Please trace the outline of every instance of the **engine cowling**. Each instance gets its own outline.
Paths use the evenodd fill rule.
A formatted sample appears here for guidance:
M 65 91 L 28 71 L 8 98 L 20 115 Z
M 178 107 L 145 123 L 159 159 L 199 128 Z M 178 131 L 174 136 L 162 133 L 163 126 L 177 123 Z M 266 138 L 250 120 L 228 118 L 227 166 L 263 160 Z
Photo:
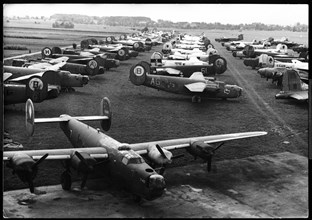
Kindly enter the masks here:
M 71 156 L 70 163 L 71 167 L 78 171 L 80 173 L 88 173 L 92 172 L 93 168 L 93 166 L 98 162 L 88 154 L 85 152 L 79 152 L 81 156 L 81 157 L 74 153 Z M 80 158 L 82 157 L 83 159 Z
M 13 174 L 16 174 L 23 183 L 27 182 L 31 193 L 34 193 L 34 187 L 33 180 L 36 176 L 38 171 L 38 165 L 49 155 L 47 154 L 46 154 L 40 158 L 37 162 L 34 161 L 32 157 L 24 153 L 20 153 L 13 155 L 13 156 L 10 160 L 8 167 L 12 168 L 13 170 Z
M 162 149 L 162 150 L 165 155 L 164 157 L 161 152 L 157 149 L 156 145 L 152 145 L 147 148 L 148 153 L 147 156 L 155 163 L 160 165 L 169 164 L 173 161 L 171 159 L 172 157 L 172 153 L 169 151 L 165 149 Z
M 197 156 L 203 159 L 207 162 L 207 171 L 210 172 L 211 168 L 212 157 L 217 149 L 221 147 L 224 144 L 222 143 L 220 144 L 216 147 L 213 146 L 200 141 L 194 141 L 193 143 L 192 141 L 189 148 L 186 148 L 187 151 L 196 158 Z

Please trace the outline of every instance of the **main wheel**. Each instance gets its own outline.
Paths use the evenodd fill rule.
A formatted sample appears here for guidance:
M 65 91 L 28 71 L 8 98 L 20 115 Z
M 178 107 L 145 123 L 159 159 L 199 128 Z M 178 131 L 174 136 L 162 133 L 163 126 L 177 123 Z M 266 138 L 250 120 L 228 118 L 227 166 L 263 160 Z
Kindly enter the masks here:
M 61 176 L 61 183 L 63 190 L 70 190 L 72 182 L 71 180 L 71 176 L 68 171 L 64 171 Z

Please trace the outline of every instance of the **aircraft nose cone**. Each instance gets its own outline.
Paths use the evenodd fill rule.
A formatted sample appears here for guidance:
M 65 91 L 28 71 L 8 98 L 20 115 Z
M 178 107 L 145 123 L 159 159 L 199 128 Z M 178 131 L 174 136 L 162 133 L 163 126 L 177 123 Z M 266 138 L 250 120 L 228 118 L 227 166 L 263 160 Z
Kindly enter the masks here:
M 238 90 L 239 88 L 238 95 L 239 93 L 238 97 L 240 97 L 242 94 L 243 89 L 239 87 Z
M 84 85 L 88 83 L 89 79 L 89 77 L 87 76 L 83 76 L 82 81 L 82 82 Z

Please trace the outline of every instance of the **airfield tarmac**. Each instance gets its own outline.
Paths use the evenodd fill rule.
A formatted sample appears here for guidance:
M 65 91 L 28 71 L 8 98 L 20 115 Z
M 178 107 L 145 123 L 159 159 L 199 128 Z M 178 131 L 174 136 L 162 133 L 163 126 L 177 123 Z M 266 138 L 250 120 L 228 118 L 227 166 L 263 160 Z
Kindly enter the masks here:
M 260 156 L 253 156 L 241 159 L 220 161 L 216 163 L 217 170 L 208 174 L 204 164 L 189 165 L 176 168 L 167 169 L 164 175 L 167 183 L 167 187 L 164 195 L 153 201 L 143 201 L 135 203 L 131 194 L 117 186 L 110 184 L 104 179 L 95 179 L 87 181 L 87 188 L 82 191 L 74 190 L 79 183 L 74 183 L 71 191 L 63 191 L 60 185 L 38 187 L 38 190 L 47 192 L 39 195 L 30 194 L 27 189 L 4 192 L 3 208 L 7 217 L 26 218 L 101 218 L 105 217 L 166 218 L 176 217 L 193 218 L 286 218 L 308 217 L 308 161 L 306 157 L 301 156 L 287 152 L 273 154 Z
M 191 103 L 191 97 L 177 95 L 142 87 L 133 86 L 128 78 L 130 66 L 142 60 L 149 61 L 152 52 L 161 50 L 161 46 L 153 47 L 152 51 L 141 53 L 138 57 L 122 62 L 118 68 L 107 71 L 102 75 L 93 77 L 84 88 L 77 88 L 76 92 L 60 94 L 58 98 L 35 104 L 36 117 L 55 117 L 64 113 L 75 116 L 98 114 L 99 100 L 106 95 L 111 101 L 113 113 L 112 129 L 106 133 L 121 142 L 131 143 L 197 136 L 262 130 L 269 133 L 265 136 L 228 142 L 218 151 L 213 159 L 218 165 L 218 172 L 206 174 L 205 164 L 194 163 L 191 156 L 187 154 L 173 163 L 172 167 L 164 174 L 167 182 L 167 191 L 163 197 L 158 200 L 143 203 L 139 205 L 134 203 L 130 195 L 112 187 L 104 191 L 93 190 L 90 184 L 89 190 L 78 193 L 70 193 L 62 191 L 60 186 L 45 186 L 58 184 L 63 167 L 56 161 L 45 161 L 40 167 L 35 185 L 49 193 L 32 197 L 27 190 L 14 190 L 26 187 L 8 168 L 4 168 L 4 203 L 9 205 L 8 215 L 36 215 L 42 217 L 54 217 L 63 213 L 53 210 L 54 205 L 64 206 L 64 211 L 72 210 L 75 217 L 96 217 L 217 217 L 253 216 L 258 217 L 287 216 L 285 217 L 307 216 L 307 199 L 308 105 L 290 100 L 275 100 L 274 96 L 280 89 L 260 77 L 256 71 L 243 65 L 243 60 L 235 58 L 213 39 L 224 34 L 207 32 L 207 36 L 219 52 L 228 61 L 228 70 L 223 74 L 215 76 L 220 80 L 244 87 L 243 95 L 237 99 L 222 101 L 224 100 L 205 99 L 200 103 Z M 24 132 L 24 103 L 11 106 L 6 106 L 4 112 L 5 128 L 12 136 L 13 140 L 23 144 L 25 150 L 38 149 L 67 148 L 72 146 L 56 124 L 39 125 L 35 130 L 35 135 L 30 138 Z M 27 205 L 19 205 L 17 200 L 24 201 L 37 201 Z M 100 205 L 100 214 L 93 210 L 93 203 Z M 274 155 L 279 155 L 286 158 L 273 162 Z M 89 122 L 92 127 L 99 127 L 97 122 Z M 246 32 L 246 40 L 253 40 Z M 251 158 L 263 158 L 258 161 Z M 297 164 L 306 164 L 301 167 Z

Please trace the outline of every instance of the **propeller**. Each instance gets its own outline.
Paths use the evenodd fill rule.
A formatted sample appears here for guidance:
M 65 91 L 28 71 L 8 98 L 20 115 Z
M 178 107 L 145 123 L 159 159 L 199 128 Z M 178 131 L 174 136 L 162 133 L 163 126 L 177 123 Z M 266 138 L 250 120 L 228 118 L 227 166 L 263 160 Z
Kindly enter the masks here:
M 81 161 L 85 166 L 87 169 L 87 173 L 94 171 L 93 170 L 93 166 L 88 164 L 84 157 L 77 151 L 75 151 L 75 154 Z
M 220 143 L 217 147 L 212 149 L 213 148 L 205 148 L 207 149 L 206 152 L 208 154 L 207 157 L 208 155 L 207 162 L 207 171 L 210 172 L 211 170 L 211 168 L 212 158 L 215 153 L 215 151 L 221 147 L 224 143 L 223 141 L 222 143 Z
M 157 144 L 156 143 L 156 147 L 161 154 L 165 159 L 169 160 L 171 159 L 167 157 L 160 146 Z
M 171 162 L 173 160 L 171 159 L 176 159 L 184 156 L 184 154 L 181 154 L 170 157 L 172 158 L 167 157 L 167 156 L 164 152 L 162 148 L 157 144 L 155 145 L 158 150 L 162 156 L 164 158 Z M 165 170 L 165 164 L 163 164 L 159 169 L 159 174 L 162 175 L 163 175 L 163 174 Z
M 85 172 L 83 172 L 82 180 L 81 185 L 81 189 L 83 189 L 85 187 L 87 179 L 88 179 L 88 175 L 95 169 L 95 167 L 105 163 L 107 163 L 107 161 L 106 160 L 99 162 L 96 163 L 91 165 L 87 161 L 78 151 L 75 151 L 75 155 L 79 158 L 84 165 L 86 169 Z
M 47 158 L 49 154 L 47 152 L 46 154 L 42 156 L 39 160 L 34 163 L 31 168 L 33 169 L 37 168 L 37 166 L 41 163 Z

